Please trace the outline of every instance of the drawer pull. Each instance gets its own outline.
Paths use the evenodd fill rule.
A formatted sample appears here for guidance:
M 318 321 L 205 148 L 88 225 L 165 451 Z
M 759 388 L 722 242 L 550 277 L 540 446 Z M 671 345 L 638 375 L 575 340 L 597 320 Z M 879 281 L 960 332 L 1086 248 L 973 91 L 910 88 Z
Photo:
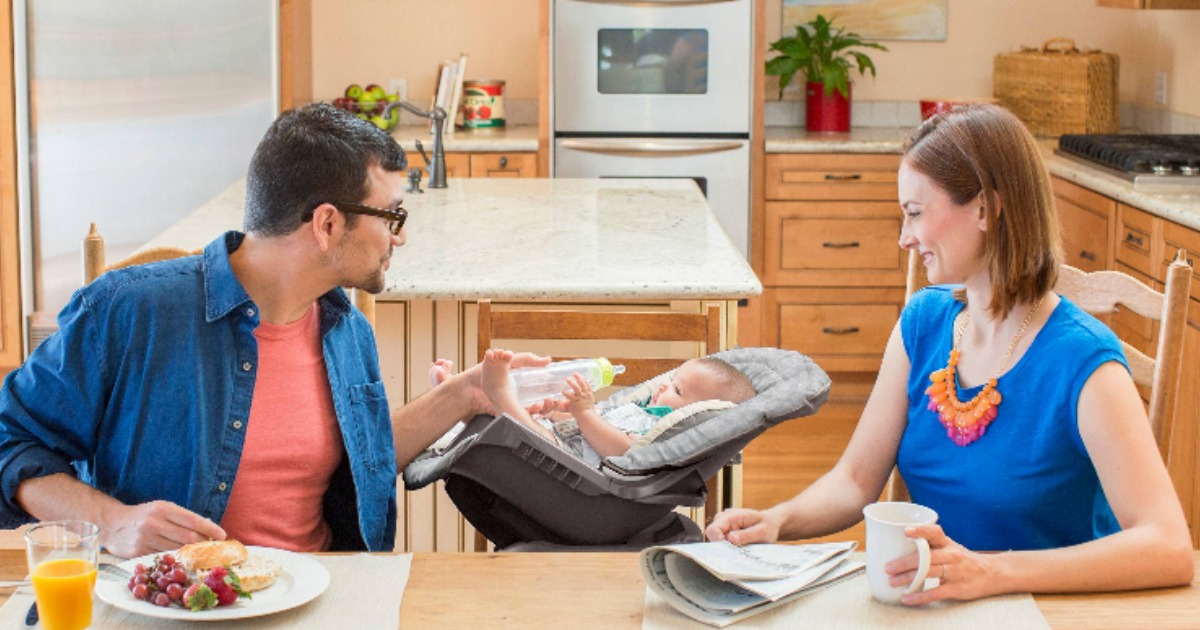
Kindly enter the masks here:
M 861 174 L 848 174 L 844 175 L 832 174 L 825 174 L 824 179 L 827 181 L 854 181 L 863 179 Z
M 839 335 L 854 334 L 860 331 L 859 327 L 836 328 L 828 327 L 824 327 L 822 332 L 826 334 Z
M 1097 256 L 1093 253 L 1086 250 L 1081 250 L 1079 257 L 1085 260 L 1093 262 L 1097 261 Z
M 506 156 L 502 156 L 499 161 L 499 165 L 501 169 L 507 168 L 508 164 L 508 159 Z
M 860 246 L 859 242 L 844 242 L 840 243 L 828 242 L 824 242 L 823 245 L 824 248 L 840 249 L 857 248 Z
M 1137 235 L 1133 233 L 1127 233 L 1125 238 L 1125 242 L 1134 244 L 1138 246 L 1144 246 L 1144 241 L 1142 237 Z

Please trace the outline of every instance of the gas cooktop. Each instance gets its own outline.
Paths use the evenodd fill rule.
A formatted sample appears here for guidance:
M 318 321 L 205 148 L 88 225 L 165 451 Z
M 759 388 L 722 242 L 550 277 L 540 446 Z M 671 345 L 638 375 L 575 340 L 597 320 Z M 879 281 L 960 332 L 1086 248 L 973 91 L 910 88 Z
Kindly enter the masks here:
M 1056 154 L 1087 164 L 1132 182 L 1135 189 L 1182 192 L 1200 191 L 1200 135 L 1119 135 L 1083 134 L 1061 136 Z

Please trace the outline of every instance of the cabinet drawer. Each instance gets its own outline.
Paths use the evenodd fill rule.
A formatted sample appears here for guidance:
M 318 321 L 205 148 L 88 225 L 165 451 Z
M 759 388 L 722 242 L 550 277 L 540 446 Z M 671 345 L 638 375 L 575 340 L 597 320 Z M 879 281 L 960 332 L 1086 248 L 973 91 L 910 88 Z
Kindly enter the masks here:
M 770 285 L 837 286 L 904 286 L 907 255 L 898 246 L 902 217 L 894 204 L 882 202 L 767 202 L 764 235 L 764 283 Z
M 1116 209 L 1116 201 L 1056 178 L 1053 182 L 1058 214 L 1060 222 L 1066 263 L 1087 272 L 1111 268 L 1110 228 Z
M 895 201 L 897 197 L 896 180 L 900 157 L 893 155 L 863 154 L 771 154 L 766 157 L 765 174 L 765 195 L 768 200 L 839 200 L 843 201 L 862 200 Z
M 1119 337 L 1142 352 L 1152 357 L 1156 355 L 1157 324 L 1151 319 L 1138 315 L 1127 309 L 1121 308 L 1111 315 L 1110 324 Z M 1148 276 L 1137 271 L 1119 262 L 1115 267 L 1116 270 L 1128 274 L 1148 286 L 1161 291 L 1162 287 Z
M 888 338 L 899 316 L 903 299 L 903 288 L 845 290 L 823 289 L 768 289 L 764 291 L 764 342 L 784 348 L 805 353 L 827 371 L 878 371 Z
M 470 167 L 471 177 L 504 178 L 529 178 L 536 177 L 537 166 L 535 153 L 480 153 L 470 155 Z
M 1183 250 L 1186 257 L 1192 266 L 1192 271 L 1189 292 L 1192 300 L 1200 300 L 1200 270 L 1196 269 L 1200 258 L 1200 233 L 1186 227 L 1170 222 L 1163 221 L 1163 238 L 1164 246 L 1161 255 L 1161 262 L 1157 269 L 1163 270 L 1172 263 L 1179 250 Z M 1195 321 L 1200 321 L 1200 315 L 1197 311 L 1197 304 L 1193 303 L 1189 307 L 1189 318 Z M 1161 274 L 1163 278 L 1165 283 L 1165 274 Z
M 452 178 L 459 177 L 463 178 L 470 177 L 470 154 L 464 153 L 445 153 L 446 174 L 447 178 Z M 418 152 L 409 152 L 409 159 L 410 167 L 414 165 L 419 165 L 424 166 L 424 161 Z M 428 181 L 423 181 L 423 185 L 427 185 Z
M 1147 276 L 1161 280 L 1161 272 L 1157 268 L 1161 235 L 1161 220 L 1147 213 L 1123 204 L 1117 204 L 1117 238 L 1115 260 Z

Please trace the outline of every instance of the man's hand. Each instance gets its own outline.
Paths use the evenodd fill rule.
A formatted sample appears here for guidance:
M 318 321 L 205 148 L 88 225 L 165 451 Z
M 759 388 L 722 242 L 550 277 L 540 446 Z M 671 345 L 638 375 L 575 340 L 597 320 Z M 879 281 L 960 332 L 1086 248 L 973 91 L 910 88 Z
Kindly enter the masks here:
M 112 507 L 101 526 L 101 544 L 111 553 L 121 557 L 130 558 L 157 552 L 172 551 L 186 544 L 210 540 L 225 540 L 226 532 L 210 520 L 173 503 L 165 501 L 153 501 L 137 505 Z

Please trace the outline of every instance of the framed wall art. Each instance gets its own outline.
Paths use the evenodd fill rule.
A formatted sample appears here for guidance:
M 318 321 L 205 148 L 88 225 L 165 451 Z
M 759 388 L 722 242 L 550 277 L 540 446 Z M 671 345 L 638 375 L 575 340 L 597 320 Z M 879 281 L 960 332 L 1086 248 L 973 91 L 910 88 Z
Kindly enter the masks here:
M 792 34 L 796 26 L 810 21 L 819 14 L 831 19 L 837 27 L 857 33 L 867 40 L 942 41 L 946 40 L 947 0 L 783 0 L 783 34 Z

